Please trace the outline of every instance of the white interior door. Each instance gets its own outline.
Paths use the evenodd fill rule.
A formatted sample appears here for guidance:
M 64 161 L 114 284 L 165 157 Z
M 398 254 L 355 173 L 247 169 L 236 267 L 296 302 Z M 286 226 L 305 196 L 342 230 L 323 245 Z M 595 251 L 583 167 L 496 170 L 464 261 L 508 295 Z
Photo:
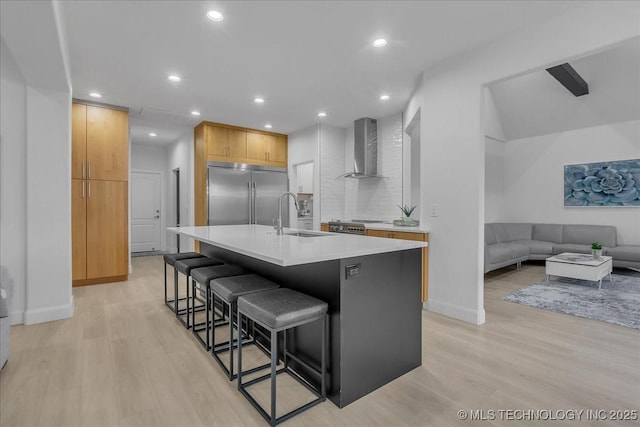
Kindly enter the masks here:
M 161 174 L 149 172 L 131 172 L 131 252 L 137 252 L 156 251 L 161 249 Z

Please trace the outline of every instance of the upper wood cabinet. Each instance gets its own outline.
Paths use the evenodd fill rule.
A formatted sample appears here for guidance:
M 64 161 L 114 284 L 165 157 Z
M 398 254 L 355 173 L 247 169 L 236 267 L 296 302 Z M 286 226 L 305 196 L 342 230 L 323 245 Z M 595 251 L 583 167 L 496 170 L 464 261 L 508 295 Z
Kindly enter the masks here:
M 226 162 L 245 159 L 247 156 L 247 133 L 244 131 L 220 127 L 206 126 L 206 132 L 208 159 Z
M 270 164 L 276 166 L 286 167 L 287 163 L 287 141 L 286 137 L 252 132 L 247 132 L 247 157 L 261 164 Z
M 72 109 L 72 178 L 79 179 L 89 179 L 127 181 L 129 173 L 128 159 L 129 155 L 128 132 L 128 112 L 100 107 L 74 103 Z
M 86 128 L 87 130 L 86 123 L 87 105 L 79 104 L 74 103 L 72 106 L 72 178 L 77 179 L 86 179 L 86 143 L 87 139 Z

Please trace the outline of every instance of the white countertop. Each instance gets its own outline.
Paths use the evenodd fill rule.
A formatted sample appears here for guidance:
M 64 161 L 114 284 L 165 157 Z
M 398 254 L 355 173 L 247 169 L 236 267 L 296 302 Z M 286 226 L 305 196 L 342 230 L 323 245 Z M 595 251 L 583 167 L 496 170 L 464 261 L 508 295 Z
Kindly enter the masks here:
M 320 237 L 301 237 L 286 235 L 277 235 L 273 227 L 260 225 L 224 225 L 222 226 L 168 227 L 167 230 L 176 233 L 207 243 L 245 255 L 281 266 L 289 266 L 361 256 L 419 248 L 427 246 L 426 242 L 403 240 L 304 230 L 299 230 L 301 232 L 324 235 Z M 285 233 L 298 230 L 285 228 Z
M 430 231 L 424 227 L 418 226 L 414 227 L 402 226 L 397 226 L 392 223 L 364 223 L 366 229 L 376 230 L 391 231 L 405 232 L 420 233 L 427 233 Z

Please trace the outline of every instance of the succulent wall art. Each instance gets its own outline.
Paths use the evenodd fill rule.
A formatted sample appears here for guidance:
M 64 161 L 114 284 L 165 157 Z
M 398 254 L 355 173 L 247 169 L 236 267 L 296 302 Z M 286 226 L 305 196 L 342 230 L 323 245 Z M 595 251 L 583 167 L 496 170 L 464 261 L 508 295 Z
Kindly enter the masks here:
M 579 206 L 594 207 L 640 207 L 640 159 L 568 165 L 564 166 L 564 206 L 571 207 Z

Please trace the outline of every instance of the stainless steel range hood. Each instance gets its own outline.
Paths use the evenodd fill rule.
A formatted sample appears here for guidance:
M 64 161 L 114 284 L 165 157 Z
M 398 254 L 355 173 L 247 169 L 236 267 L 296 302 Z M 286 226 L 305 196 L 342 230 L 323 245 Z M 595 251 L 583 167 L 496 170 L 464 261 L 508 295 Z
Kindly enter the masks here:
M 362 118 L 354 121 L 354 170 L 336 178 L 354 178 L 358 179 L 365 178 L 383 178 L 377 174 L 377 120 L 369 118 Z

